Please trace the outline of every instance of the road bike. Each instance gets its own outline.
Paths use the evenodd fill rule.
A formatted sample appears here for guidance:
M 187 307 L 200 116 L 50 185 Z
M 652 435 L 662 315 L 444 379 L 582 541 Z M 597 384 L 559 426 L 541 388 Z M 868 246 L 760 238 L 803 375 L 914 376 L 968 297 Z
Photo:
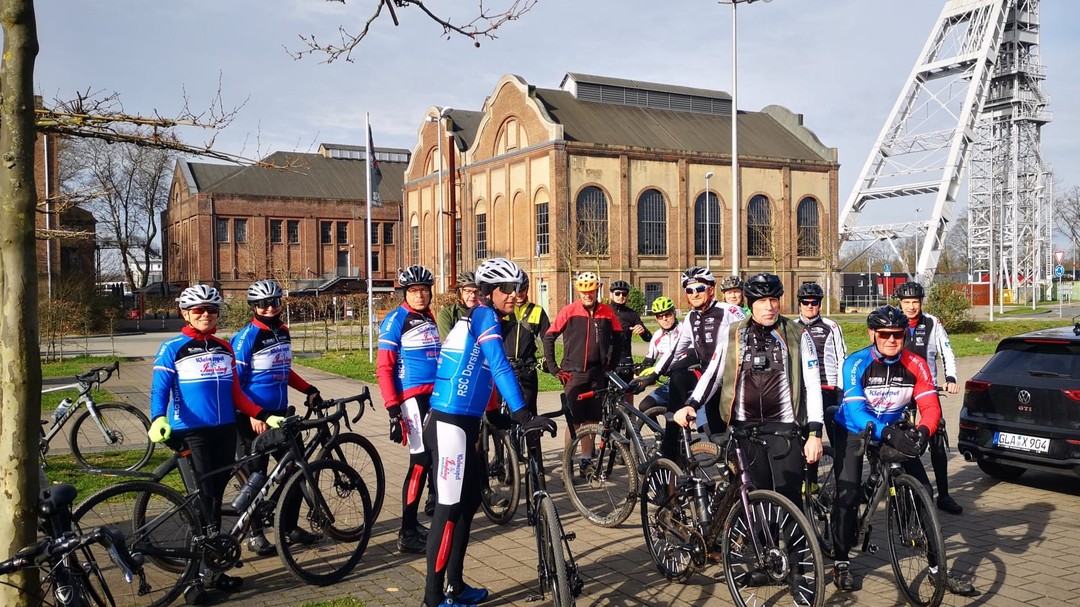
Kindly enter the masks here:
M 739 429 L 730 428 L 720 440 L 720 456 L 712 463 L 688 456 L 686 471 L 669 459 L 661 458 L 650 464 L 644 475 L 640 504 L 641 522 L 647 548 L 656 567 L 667 579 L 683 582 L 710 563 L 722 563 L 726 583 L 734 601 L 738 606 L 791 604 L 821 606 L 825 597 L 823 556 L 813 527 L 796 505 L 780 494 L 770 490 L 755 489 L 751 482 L 740 440 L 764 444 L 763 436 L 778 433 L 762 431 L 758 426 Z M 690 453 L 690 430 L 683 427 L 681 441 L 684 455 Z M 789 449 L 797 445 L 797 437 L 778 434 L 787 438 Z
M 51 419 L 52 425 L 46 432 L 45 425 L 50 422 L 43 419 L 40 437 L 42 458 L 48 453 L 50 442 L 70 420 L 74 420 L 70 428 L 69 439 L 72 454 L 80 465 L 88 469 L 118 468 L 117 463 L 125 470 L 137 470 L 143 467 L 152 456 L 154 445 L 147 434 L 151 424 L 144 412 L 131 404 L 119 402 L 96 403 L 90 392 L 119 372 L 119 361 L 110 366 L 97 367 L 75 376 L 76 383 L 43 389 L 42 394 L 76 388 L 80 393 L 74 401 L 65 398 L 57 407 Z
M 206 475 L 232 473 L 246 463 L 271 452 L 279 459 L 268 476 L 248 485 L 247 503 L 234 502 L 231 511 L 223 507 L 222 518 L 236 516 L 226 532 L 218 530 L 200 493 L 198 482 L 186 448 L 174 452 L 188 492 L 185 496 L 154 480 L 130 480 L 102 489 L 83 501 L 75 511 L 75 519 L 82 525 L 110 524 L 127 532 L 129 546 L 145 555 L 150 587 L 142 601 L 155 606 L 167 605 L 195 581 L 201 567 L 211 573 L 224 572 L 240 564 L 241 542 L 254 523 L 274 531 L 279 556 L 289 573 L 308 584 L 325 585 L 337 582 L 350 573 L 365 553 L 374 522 L 370 497 L 363 479 L 351 466 L 337 459 L 306 460 L 318 440 L 303 441 L 302 433 L 307 430 L 330 434 L 330 427 L 345 414 L 345 403 L 361 400 L 361 395 L 323 402 L 324 409 L 336 408 L 335 412 L 306 419 L 296 416 L 286 417 L 280 428 L 261 433 L 252 444 L 252 455 Z

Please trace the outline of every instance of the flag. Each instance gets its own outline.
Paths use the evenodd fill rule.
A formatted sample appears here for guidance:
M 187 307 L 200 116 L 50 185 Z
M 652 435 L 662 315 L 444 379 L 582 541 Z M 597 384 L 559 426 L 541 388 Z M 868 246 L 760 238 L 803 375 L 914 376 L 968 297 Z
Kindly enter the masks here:
M 367 154 L 368 180 L 370 184 L 370 192 L 371 200 L 369 201 L 371 206 L 380 207 L 382 206 L 381 196 L 379 191 L 382 175 L 380 167 L 375 155 L 375 150 L 370 125 L 368 125 L 367 142 Z

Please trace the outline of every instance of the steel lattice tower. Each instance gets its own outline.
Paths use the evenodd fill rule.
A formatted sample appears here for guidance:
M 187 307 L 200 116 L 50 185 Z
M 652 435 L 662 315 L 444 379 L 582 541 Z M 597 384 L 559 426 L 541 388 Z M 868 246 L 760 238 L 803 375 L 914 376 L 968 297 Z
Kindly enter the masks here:
M 1045 73 L 1038 59 L 1038 0 L 951 0 L 946 3 L 871 152 L 839 219 L 844 242 L 868 241 L 867 249 L 876 242 L 920 236 L 915 276 L 924 283 L 932 279 L 953 216 L 966 164 L 971 163 L 969 218 L 969 256 L 974 270 L 986 268 L 1000 253 L 1015 285 L 1017 270 L 1036 266 L 1040 272 L 1049 272 L 1049 178 L 1039 150 L 1039 128 L 1050 119 L 1044 109 L 1047 103 L 1039 85 Z M 867 226 L 856 225 L 863 210 L 873 201 L 884 201 L 892 211 L 915 221 Z M 992 211 L 995 204 L 1006 206 L 1006 211 Z

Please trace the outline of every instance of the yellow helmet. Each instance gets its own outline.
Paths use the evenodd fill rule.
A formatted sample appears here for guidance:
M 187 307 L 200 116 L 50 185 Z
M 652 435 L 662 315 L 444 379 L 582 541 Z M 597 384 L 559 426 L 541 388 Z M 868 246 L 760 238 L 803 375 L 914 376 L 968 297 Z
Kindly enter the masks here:
M 595 273 L 586 271 L 578 274 L 575 279 L 574 286 L 577 291 L 581 292 L 585 292 L 597 290 L 599 287 L 599 278 Z

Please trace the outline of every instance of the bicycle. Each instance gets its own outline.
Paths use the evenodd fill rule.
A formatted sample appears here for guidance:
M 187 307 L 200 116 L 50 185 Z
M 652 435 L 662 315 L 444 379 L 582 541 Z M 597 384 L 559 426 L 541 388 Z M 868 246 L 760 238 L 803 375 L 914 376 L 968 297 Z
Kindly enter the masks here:
M 114 467 L 132 452 L 137 459 L 122 468 L 126 470 L 140 470 L 151 458 L 155 446 L 147 434 L 151 423 L 143 412 L 131 404 L 119 402 L 96 403 L 91 395 L 91 391 L 110 379 L 119 369 L 119 362 L 114 362 L 111 366 L 97 367 L 75 376 L 76 383 L 43 389 L 42 394 L 75 388 L 79 388 L 79 394 L 75 400 L 65 398 L 57 407 L 52 418 L 52 427 L 46 432 L 44 427 L 49 421 L 43 420 L 40 434 L 42 459 L 48 453 L 50 442 L 70 420 L 75 418 L 69 434 L 69 442 L 73 455 L 80 465 L 88 469 L 98 469 Z M 80 409 L 84 409 L 80 415 L 75 415 Z
M 370 498 L 364 481 L 356 471 L 340 460 L 326 459 L 308 463 L 307 458 L 319 442 L 312 440 L 305 447 L 301 435 L 305 430 L 316 429 L 316 434 L 330 433 L 329 427 L 345 415 L 345 403 L 361 400 L 359 395 L 348 398 L 324 401 L 324 408 L 337 407 L 334 413 L 309 419 L 288 416 L 279 428 L 258 435 L 252 446 L 253 454 L 210 474 L 229 473 L 260 456 L 285 450 L 268 476 L 248 486 L 250 502 L 233 504 L 237 519 L 226 532 L 219 531 L 210 521 L 187 450 L 174 451 L 188 494 L 184 496 L 157 481 L 143 479 L 122 482 L 94 493 L 77 508 L 74 518 L 81 524 L 111 524 L 127 531 L 130 545 L 146 556 L 145 568 L 153 578 L 146 592 L 155 607 L 169 604 L 194 581 L 201 564 L 213 574 L 226 571 L 240 564 L 241 542 L 254 521 L 275 530 L 279 558 L 294 577 L 312 585 L 334 584 L 352 571 L 365 552 L 374 522 Z
M 908 603 L 916 607 L 934 607 L 941 604 L 947 587 L 947 579 L 945 545 L 935 507 L 922 483 L 904 472 L 902 462 L 911 459 L 892 448 L 884 449 L 880 441 L 872 440 L 873 426 L 869 424 L 860 434 L 861 447 L 857 452 L 860 457 L 865 454 L 869 463 L 869 473 L 859 488 L 862 498 L 858 507 L 856 545 L 861 545 L 861 552 L 876 554 L 879 546 L 871 542 L 872 519 L 880 503 L 886 499 L 888 534 L 886 540 L 889 546 L 891 564 L 899 588 Z M 803 485 L 804 510 L 828 556 L 833 556 L 831 534 L 832 510 L 837 488 L 834 470 L 830 468 L 815 492 L 810 478 Z
M 728 588 L 736 605 L 771 605 L 785 603 L 820 606 L 825 600 L 823 556 L 813 527 L 796 505 L 780 494 L 770 490 L 755 489 L 750 480 L 740 439 L 763 443 L 762 436 L 773 433 L 751 427 L 743 429 L 729 428 L 720 445 L 720 455 L 712 475 L 707 472 L 710 463 L 690 456 L 685 472 L 670 459 L 661 458 L 650 464 L 645 474 L 640 505 L 642 527 L 647 548 L 656 567 L 669 580 L 684 582 L 710 562 L 722 564 Z M 681 442 L 684 454 L 690 453 L 690 429 L 682 428 Z M 786 438 L 791 448 L 796 437 L 780 434 Z
M 73 529 L 71 507 L 76 495 L 75 486 L 63 484 L 50 487 L 42 491 L 38 511 L 45 537 L 31 545 L 19 550 L 12 558 L 0 562 L 0 576 L 34 568 L 44 570 L 42 600 L 51 595 L 58 605 L 69 605 L 73 607 L 114 607 L 116 603 L 109 585 L 105 579 L 92 548 L 96 546 L 104 547 L 110 560 L 122 571 L 124 579 L 129 586 L 137 580 L 137 588 L 141 589 L 144 583 L 141 555 L 133 554 L 127 549 L 123 536 L 118 530 L 108 527 L 96 527 L 85 533 Z M 37 593 L 29 589 L 19 589 L 32 596 Z

